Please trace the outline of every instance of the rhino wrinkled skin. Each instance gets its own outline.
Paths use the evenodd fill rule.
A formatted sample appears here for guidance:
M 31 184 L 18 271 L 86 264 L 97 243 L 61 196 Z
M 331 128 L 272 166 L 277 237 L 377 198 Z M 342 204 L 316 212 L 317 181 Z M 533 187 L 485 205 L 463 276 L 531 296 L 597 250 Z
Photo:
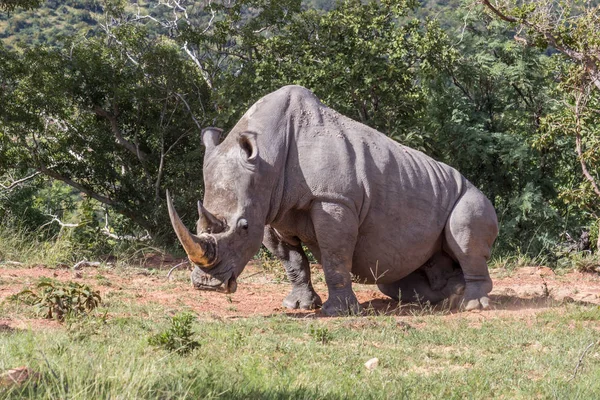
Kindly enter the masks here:
M 216 127 L 203 130 L 205 198 L 198 206 L 200 215 L 195 236 L 180 222 L 167 193 L 170 215 L 176 232 L 195 268 L 191 279 L 197 288 L 234 292 L 237 286 L 236 280 L 249 260 L 257 253 L 262 243 L 283 262 L 293 289 L 283 302 L 286 307 L 310 309 L 322 306 L 322 311 L 329 316 L 357 312 L 360 308 L 352 287 L 353 280 L 377 285 L 383 293 L 395 299 L 437 302 L 453 296 L 461 296 L 464 309 L 488 308 L 492 285 L 487 266 L 490 250 L 498 232 L 496 213 L 490 201 L 456 170 L 417 151 L 399 144 L 373 129 L 348 118 L 325 106 L 307 89 L 297 86 L 286 86 L 260 99 L 250 108 L 222 142 L 218 145 L 220 132 Z M 311 284 L 309 263 L 301 244 L 308 248 L 322 265 L 329 294 L 324 305 Z

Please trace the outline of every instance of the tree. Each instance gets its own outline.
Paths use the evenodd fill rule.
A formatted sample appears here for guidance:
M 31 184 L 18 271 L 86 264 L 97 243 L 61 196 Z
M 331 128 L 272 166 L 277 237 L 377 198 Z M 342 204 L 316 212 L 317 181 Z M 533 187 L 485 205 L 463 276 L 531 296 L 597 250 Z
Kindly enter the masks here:
M 571 0 L 539 0 L 523 3 L 507 0 L 498 1 L 493 4 L 488 0 L 480 1 L 497 17 L 516 26 L 518 30 L 515 38 L 527 44 L 545 47 L 549 46 L 565 55 L 578 65 L 586 79 L 600 90 L 600 4 L 590 0 L 583 1 Z M 523 32 L 526 37 L 520 37 Z
M 480 1 L 496 17 L 509 23 L 517 29 L 515 40 L 527 45 L 559 51 L 566 59 L 559 68 L 561 84 L 559 90 L 556 94 L 562 97 L 562 111 L 545 120 L 547 136 L 542 138 L 541 143 L 548 143 L 550 137 L 555 139 L 562 134 L 574 136 L 576 153 L 585 182 L 572 184 L 562 189 L 562 197 L 573 200 L 597 219 L 598 231 L 600 231 L 600 163 L 600 136 L 596 122 L 600 113 L 598 105 L 600 97 L 600 3 L 589 0 L 583 2 L 574 0 L 540 0 L 524 3 L 506 0 L 493 3 L 489 0 Z M 600 234 L 598 234 L 596 247 L 600 252 Z M 590 202 L 590 196 L 595 197 Z
M 340 2 L 336 8 L 327 13 L 321 13 L 311 10 L 296 15 L 289 24 L 279 30 L 278 34 L 264 39 L 256 44 L 256 56 L 242 65 L 236 80 L 241 80 L 254 96 L 267 93 L 286 84 L 300 84 L 312 90 L 327 104 L 342 113 L 381 131 L 407 145 L 431 151 L 431 136 L 421 122 L 427 101 L 422 82 L 434 74 L 438 66 L 450 62 L 453 55 L 443 31 L 432 21 L 423 22 L 413 17 L 412 10 L 417 4 L 412 1 L 369 1 L 350 0 Z M 230 89 L 234 89 L 234 85 L 224 85 Z
M 178 194 L 177 198 L 188 210 L 202 194 L 202 149 L 200 143 L 200 129 L 219 121 L 226 126 L 232 115 L 239 115 L 244 103 L 232 108 L 233 98 L 223 104 L 218 97 L 220 85 L 214 84 L 224 75 L 233 73 L 236 63 L 254 51 L 250 43 L 284 20 L 289 10 L 299 10 L 300 2 L 296 1 L 251 1 L 210 3 L 199 9 L 182 1 L 165 1 L 157 14 L 131 16 L 121 1 L 107 1 L 105 16 L 96 35 L 86 39 L 76 39 L 61 48 L 32 47 L 21 53 L 1 48 L 0 83 L 6 90 L 0 91 L 0 144 L 0 176 L 9 171 L 13 177 L 4 186 L 12 186 L 25 181 L 25 177 L 42 175 L 64 183 L 126 217 L 155 237 L 167 230 L 162 194 L 167 186 Z
M 156 237 L 165 230 L 166 213 L 162 212 L 162 194 L 165 188 L 187 186 L 186 196 L 200 197 L 202 176 L 201 163 L 200 129 L 211 117 L 203 111 L 210 100 L 210 94 L 192 63 L 182 56 L 174 43 L 158 38 L 150 39 L 143 27 L 115 30 L 115 39 L 93 38 L 74 43 L 67 49 L 32 48 L 19 55 L 3 49 L 3 58 L 12 60 L 0 72 L 3 88 L 2 103 L 0 168 L 15 168 L 27 173 L 35 171 L 65 183 L 125 216 Z M 189 182 L 199 182 L 196 187 L 189 188 Z
M 39 6 L 42 2 L 42 0 L 0 0 L 0 10 L 8 11 L 8 12 L 12 11 L 16 8 L 32 9 Z

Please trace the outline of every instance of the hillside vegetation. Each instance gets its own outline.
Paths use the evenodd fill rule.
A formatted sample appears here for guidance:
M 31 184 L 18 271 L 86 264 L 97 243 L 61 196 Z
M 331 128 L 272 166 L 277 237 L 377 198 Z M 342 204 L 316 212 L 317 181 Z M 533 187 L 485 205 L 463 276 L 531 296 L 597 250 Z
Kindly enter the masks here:
M 493 255 L 500 258 L 526 256 L 554 266 L 569 264 L 570 256 L 597 252 L 600 217 L 600 165 L 598 45 L 598 3 L 536 1 L 527 6 L 506 2 L 500 10 L 490 3 L 430 1 L 281 1 L 189 2 L 39 1 L 1 1 L 0 96 L 0 215 L 6 232 L 18 232 L 41 242 L 63 240 L 92 257 L 127 246 L 125 238 L 150 238 L 154 243 L 170 245 L 175 239 L 167 221 L 164 192 L 171 189 L 186 222 L 194 223 L 196 199 L 202 198 L 202 150 L 199 134 L 202 127 L 216 125 L 228 130 L 255 100 L 285 84 L 300 84 L 314 91 L 328 106 L 457 168 L 493 201 L 502 227 Z

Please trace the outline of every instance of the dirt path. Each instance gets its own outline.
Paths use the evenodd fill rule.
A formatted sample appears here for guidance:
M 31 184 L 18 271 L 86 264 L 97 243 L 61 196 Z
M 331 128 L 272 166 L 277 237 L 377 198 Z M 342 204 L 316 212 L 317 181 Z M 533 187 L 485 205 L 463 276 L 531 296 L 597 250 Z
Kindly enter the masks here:
M 118 298 L 122 301 L 143 304 L 156 304 L 168 307 L 189 307 L 202 316 L 221 318 L 235 318 L 260 315 L 285 314 L 296 317 L 311 318 L 320 316 L 319 312 L 287 310 L 280 305 L 289 290 L 289 284 L 284 281 L 283 274 L 276 271 L 269 273 L 259 266 L 249 265 L 239 279 L 238 292 L 229 295 L 213 292 L 202 292 L 192 288 L 188 279 L 189 271 L 177 270 L 168 281 L 166 277 L 168 269 L 153 270 L 135 269 L 113 269 L 88 267 L 80 271 L 68 269 L 50 269 L 42 266 L 20 267 L 0 265 L 0 302 L 23 289 L 34 284 L 43 276 L 61 281 L 73 281 L 87 284 L 100 291 L 103 299 Z M 600 275 L 574 272 L 559 276 L 547 267 L 527 267 L 509 273 L 503 270 L 492 270 L 494 289 L 490 296 L 493 303 L 493 309 L 485 312 L 459 313 L 421 307 L 417 305 L 400 305 L 380 293 L 375 286 L 355 285 L 356 294 L 362 305 L 373 313 L 380 314 L 385 313 L 409 318 L 425 311 L 438 313 L 445 318 L 465 318 L 476 320 L 510 316 L 516 318 L 528 318 L 541 311 L 560 307 L 565 302 L 600 304 Z M 321 269 L 313 267 L 315 288 L 325 301 L 327 292 Z M 10 322 L 0 318 L 0 325 L 16 326 L 17 321 Z M 52 322 L 39 322 L 43 326 L 52 325 Z

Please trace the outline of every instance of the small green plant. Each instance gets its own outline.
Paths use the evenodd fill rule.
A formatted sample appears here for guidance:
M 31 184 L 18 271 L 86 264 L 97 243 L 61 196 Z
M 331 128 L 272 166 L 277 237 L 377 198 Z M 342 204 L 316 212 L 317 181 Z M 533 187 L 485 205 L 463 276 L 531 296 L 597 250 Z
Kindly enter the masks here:
M 105 314 L 91 316 L 75 319 L 67 319 L 67 331 L 72 340 L 85 340 L 94 335 L 99 334 L 101 329 L 107 324 L 107 312 L 103 313 Z
M 193 339 L 194 333 L 192 329 L 192 324 L 195 318 L 194 315 L 187 313 L 181 313 L 172 317 L 171 321 L 171 325 L 167 330 L 152 336 L 148 340 L 150 345 L 164 348 L 169 351 L 173 352 L 174 351 L 181 355 L 185 355 L 189 353 L 200 346 L 199 342 Z
M 310 334 L 316 341 L 322 343 L 320 344 L 325 344 L 329 343 L 332 339 L 332 334 L 330 333 L 328 328 L 324 327 L 311 327 L 310 330 Z
M 108 286 L 106 287 L 112 286 L 110 280 L 101 274 L 97 274 L 95 277 L 99 284 L 103 286 Z
M 268 250 L 263 248 L 259 253 L 257 260 L 265 273 L 272 276 L 276 283 L 287 282 L 288 278 L 284 268 L 280 260 L 271 254 Z
M 600 256 L 597 254 L 580 253 L 572 258 L 572 261 L 577 271 L 587 273 L 600 273 Z
M 20 301 L 35 307 L 37 312 L 45 318 L 50 319 L 55 319 L 62 322 L 67 318 L 71 318 L 86 315 L 97 307 L 101 302 L 101 298 L 99 292 L 92 289 L 89 286 L 72 282 L 63 283 L 57 282 L 47 279 L 43 279 L 36 285 L 34 290 L 28 289 L 22 291 L 10 298 L 14 301 Z

